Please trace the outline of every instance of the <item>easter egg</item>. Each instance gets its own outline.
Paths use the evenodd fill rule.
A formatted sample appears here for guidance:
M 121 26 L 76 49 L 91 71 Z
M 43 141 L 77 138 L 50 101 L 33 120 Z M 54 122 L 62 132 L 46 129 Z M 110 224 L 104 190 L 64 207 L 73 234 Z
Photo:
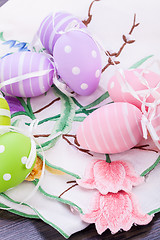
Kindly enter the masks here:
M 156 108 L 156 110 L 154 110 L 154 108 L 149 111 L 148 121 L 146 126 L 148 131 L 151 136 L 151 137 L 154 141 L 153 130 L 159 139 L 160 139 L 160 106 L 159 104 Z M 159 149 L 160 147 L 160 141 L 158 141 Z M 152 115 L 153 113 L 153 117 Z
M 79 28 L 81 28 L 82 29 L 87 27 L 82 23 L 82 21 L 81 20 L 71 14 L 62 12 L 57 12 L 55 15 L 51 14 L 46 17 L 42 22 L 39 28 L 38 32 L 38 36 L 39 36 L 42 43 L 46 50 L 48 50 L 50 54 L 53 54 L 53 49 L 55 44 L 57 40 L 61 35 L 59 32 L 61 31 L 65 31 L 66 27 L 73 22 L 79 24 Z
M 141 124 L 142 113 L 138 108 L 131 104 L 122 102 L 117 102 L 119 103 L 114 103 L 103 106 L 96 110 L 88 116 L 82 123 L 78 129 L 77 134 L 77 140 L 81 147 L 88 150 L 99 153 L 117 153 L 122 152 L 128 150 L 138 144 L 143 137 L 142 129 Z
M 124 85 L 120 82 L 125 81 L 131 86 L 134 91 L 139 91 L 138 96 L 140 97 L 141 101 L 145 95 L 143 95 L 148 93 L 144 90 L 146 90 L 149 88 L 142 82 L 146 81 L 150 89 L 151 88 L 152 89 L 156 87 L 159 82 L 160 84 L 160 75 L 151 71 L 147 70 L 148 71 L 141 69 L 135 69 L 131 70 L 128 70 L 124 71 L 124 80 L 122 76 L 118 71 L 110 80 L 109 80 L 107 88 L 111 98 L 114 102 L 128 102 L 133 104 L 139 108 L 141 107 L 141 102 L 138 100 L 129 92 L 124 91 L 123 86 Z M 152 91 L 149 95 L 146 100 L 146 102 L 151 103 L 155 100 L 155 99 L 160 98 L 160 86 L 156 91 Z
M 11 116 L 9 106 L 7 102 L 4 97 L 0 94 L 0 125 L 11 125 Z
M 49 90 L 49 89 L 53 83 L 53 71 L 54 73 L 53 65 L 49 59 L 45 56 L 43 54 L 27 51 L 29 52 L 20 52 L 12 54 L 9 55 L 4 58 L 0 59 L 0 83 L 2 83 L 2 85 L 4 81 L 14 78 L 17 78 L 18 82 L 11 83 L 8 85 L 2 87 L 2 91 L 14 96 L 23 97 L 31 97 L 38 96 L 44 93 Z M 28 76 L 24 77 L 25 74 L 34 74 L 34 72 L 38 72 L 36 76 L 33 77 Z M 38 73 L 42 71 L 43 71 L 43 75 L 37 77 Z M 18 80 L 19 76 L 23 78 L 23 80 Z M 45 69 L 47 71 L 44 73 Z
M 62 35 L 57 41 L 54 48 L 53 55 L 57 69 L 58 74 L 65 83 L 76 93 L 80 95 L 90 95 L 95 91 L 98 86 L 101 74 L 101 58 L 99 50 L 96 44 L 92 38 L 87 34 L 78 30 L 74 30 Z
M 36 158 L 36 146 L 33 140 L 32 140 L 28 137 L 22 134 L 14 132 L 8 132 L 0 136 L 0 192 L 3 192 L 21 183 L 32 170 L 33 169 Z M 30 156 L 31 153 L 32 155 L 32 160 L 33 162 L 31 166 L 27 166 L 27 161 Z

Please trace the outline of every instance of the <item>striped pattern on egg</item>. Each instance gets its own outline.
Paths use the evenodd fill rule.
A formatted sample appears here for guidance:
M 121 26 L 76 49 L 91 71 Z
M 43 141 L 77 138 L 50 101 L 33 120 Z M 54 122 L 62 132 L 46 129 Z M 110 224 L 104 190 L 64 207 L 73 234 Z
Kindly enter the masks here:
M 128 102 L 132 104 L 133 104 L 139 108 L 141 108 L 141 102 L 134 97 L 131 92 L 125 92 L 123 89 L 123 84 L 120 83 L 124 81 L 126 81 L 131 86 L 134 91 L 143 91 L 148 89 L 149 88 L 142 83 L 145 80 L 148 85 L 151 89 L 156 87 L 159 82 L 160 84 L 160 75 L 154 72 L 148 70 L 138 69 L 133 69 L 131 70 L 125 70 L 124 73 L 125 78 L 123 78 L 121 74 L 118 72 L 109 80 L 107 88 L 111 98 L 114 102 Z M 150 102 L 152 103 L 156 98 L 160 98 L 160 86 L 156 91 L 152 91 L 152 92 L 148 97 L 145 102 Z M 142 101 L 143 97 L 144 96 L 138 95 Z
M 138 108 L 133 105 L 128 103 L 118 102 L 119 103 L 114 103 L 103 106 L 96 110 L 87 117 L 82 123 L 78 129 L 77 134 L 77 138 L 79 145 L 85 149 L 95 152 L 102 153 L 117 153 L 122 152 L 128 150 L 136 145 L 140 142 L 143 137 L 142 129 L 141 124 L 142 113 Z
M 0 125 L 11 125 L 11 115 L 9 106 L 7 102 L 4 97 L 0 94 Z
M 5 81 L 15 77 L 24 76 L 22 75 L 46 70 L 46 73 L 44 75 L 35 77 L 29 77 L 25 79 L 18 82 L 7 85 L 3 87 L 2 88 L 2 92 L 3 91 L 11 95 L 21 97 L 31 97 L 38 96 L 44 93 L 49 90 L 49 89 L 53 83 L 53 71 L 54 73 L 53 65 L 49 59 L 45 56 L 42 54 L 37 53 L 33 52 L 19 52 L 7 56 L 4 58 L 0 59 L 0 83 L 4 83 L 2 82 Z
M 159 104 L 156 108 L 156 110 L 153 118 L 152 116 L 154 109 L 150 111 L 148 119 L 149 119 L 149 121 L 152 125 L 155 132 L 160 139 L 160 106 Z M 160 141 L 158 141 L 158 144 L 160 144 Z M 149 131 L 151 130 L 149 129 L 148 129 Z M 152 138 L 152 135 L 151 136 Z
M 65 31 L 65 30 L 68 25 L 69 24 L 74 21 L 78 23 L 79 24 L 79 28 L 84 29 L 82 28 L 86 28 L 86 27 L 82 22 L 81 20 L 71 14 L 62 12 L 57 12 L 55 15 L 51 14 L 46 17 L 42 22 L 39 28 L 38 33 L 38 34 L 43 45 L 49 52 L 51 54 L 53 53 L 53 49 L 57 39 L 62 35 L 57 32 L 61 31 Z

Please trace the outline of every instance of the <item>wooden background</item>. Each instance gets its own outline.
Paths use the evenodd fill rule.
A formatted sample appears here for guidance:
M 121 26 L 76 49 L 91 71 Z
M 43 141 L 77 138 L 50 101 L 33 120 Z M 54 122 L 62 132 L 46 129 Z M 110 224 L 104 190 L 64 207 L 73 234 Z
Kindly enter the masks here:
M 27 239 L 36 240 L 64 240 L 64 237 L 62 236 L 54 229 L 40 220 L 36 220 L 24 218 L 15 215 L 1 210 L 0 213 L 0 240 L 29 240 Z M 102 236 L 97 235 L 94 225 L 91 225 L 84 230 L 73 235 L 68 239 L 73 240 L 111 240 L 131 239 L 136 240 L 156 240 L 160 239 L 160 214 L 156 214 L 155 218 L 153 220 L 149 225 L 145 226 L 136 226 L 132 227 L 130 231 L 126 232 L 120 232 L 112 236 L 109 230 L 108 230 L 101 235 Z
M 64 240 L 64 237 L 60 234 L 54 229 L 40 220 L 36 220 L 24 218 L 10 213 L 6 211 L 0 210 L 0 240 L 38 240 Z M 156 214 L 153 220 L 149 225 L 145 226 L 134 226 L 130 231 L 126 232 L 120 232 L 112 236 L 109 230 L 108 230 L 99 237 L 96 232 L 94 225 L 91 225 L 84 230 L 71 236 L 69 239 L 72 240 L 110 240 L 132 239 L 135 240 L 148 240 L 152 239 L 153 240 L 160 239 L 160 214 Z M 0 6 L 1 6 L 8 0 L 0 0 Z

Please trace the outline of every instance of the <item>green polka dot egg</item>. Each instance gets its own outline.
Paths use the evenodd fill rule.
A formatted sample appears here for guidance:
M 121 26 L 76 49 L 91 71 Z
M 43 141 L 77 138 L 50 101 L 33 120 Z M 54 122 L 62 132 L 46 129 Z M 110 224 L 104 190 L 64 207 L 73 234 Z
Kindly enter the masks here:
M 8 132 L 0 136 L 0 192 L 3 192 L 11 188 L 16 186 L 25 180 L 25 179 L 29 174 L 32 170 L 35 164 L 36 158 L 36 145 L 34 141 L 28 137 L 20 133 L 14 132 Z
M 4 97 L 0 94 L 0 125 L 11 125 L 11 118 L 9 106 L 7 102 Z

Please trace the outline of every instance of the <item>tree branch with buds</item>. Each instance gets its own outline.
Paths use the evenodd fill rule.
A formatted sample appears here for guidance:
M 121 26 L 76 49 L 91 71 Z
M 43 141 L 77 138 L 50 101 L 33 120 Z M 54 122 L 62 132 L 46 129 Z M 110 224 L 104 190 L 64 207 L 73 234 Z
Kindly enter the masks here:
M 108 51 L 105 52 L 105 53 L 108 57 L 108 62 L 102 70 L 102 74 L 110 65 L 115 65 L 116 63 L 116 65 L 120 63 L 121 62 L 112 60 L 112 57 L 118 58 L 117 57 L 120 55 L 124 48 L 127 44 L 131 44 L 135 42 L 135 40 L 133 39 L 131 39 L 131 35 L 135 28 L 139 26 L 140 23 L 136 23 L 136 14 L 134 14 L 134 17 L 133 24 L 130 31 L 129 30 L 128 36 L 124 35 L 123 34 L 122 38 L 124 42 L 120 48 L 118 52 L 111 53 Z
M 88 12 L 88 18 L 87 19 L 82 21 L 86 27 L 88 26 L 92 19 L 91 10 L 94 3 L 95 2 L 100 1 L 101 0 L 95 0 L 90 4 Z

